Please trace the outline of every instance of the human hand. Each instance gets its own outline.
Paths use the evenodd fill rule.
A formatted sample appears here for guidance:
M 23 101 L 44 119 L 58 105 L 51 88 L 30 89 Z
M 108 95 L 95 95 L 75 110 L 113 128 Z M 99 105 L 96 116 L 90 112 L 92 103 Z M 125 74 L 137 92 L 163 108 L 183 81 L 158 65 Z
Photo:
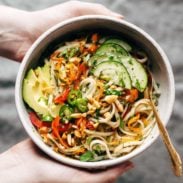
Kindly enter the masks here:
M 7 7 L 0 6 L 1 15 L 0 26 L 1 24 L 0 33 L 1 38 L 0 43 L 0 55 L 14 60 L 21 61 L 24 56 L 26 52 L 39 35 L 45 31 L 52 26 L 67 19 L 83 15 L 96 14 L 111 16 L 119 18 L 123 18 L 122 15 L 113 12 L 108 9 L 102 5 L 93 3 L 89 3 L 77 1 L 68 1 L 68 2 L 57 5 L 46 9 L 33 12 L 28 12 Z
M 133 163 L 127 162 L 117 166 L 103 170 L 97 171 L 88 171 L 77 168 L 77 169 L 57 162 L 50 158 L 39 149 L 35 146 L 31 140 L 25 140 L 1 155 L 0 156 L 0 162 L 1 160 L 0 169 L 0 180 L 4 183 L 12 182 L 17 183 L 41 183 L 39 182 L 46 183 L 104 183 L 110 183 L 114 182 L 117 178 L 119 176 L 125 172 L 133 167 Z

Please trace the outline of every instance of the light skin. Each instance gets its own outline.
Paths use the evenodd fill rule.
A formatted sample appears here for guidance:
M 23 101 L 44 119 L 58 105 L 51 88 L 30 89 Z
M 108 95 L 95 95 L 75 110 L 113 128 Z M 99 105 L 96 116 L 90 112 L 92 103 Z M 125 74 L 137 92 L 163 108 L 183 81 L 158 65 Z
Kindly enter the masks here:
M 16 145 L 0 155 L 0 180 L 4 183 L 70 183 L 112 183 L 122 174 L 134 166 L 130 161 L 104 170 L 90 171 L 72 167 L 59 163 L 50 158 L 40 150 L 28 139 Z M 28 12 L 21 10 L 14 9 L 9 7 L 0 6 L 1 17 L 0 22 L 0 55 L 20 62 L 28 49 L 36 39 L 40 35 L 50 27 L 66 19 L 78 16 L 90 14 L 99 14 L 116 17 L 117 18 L 123 18 L 122 15 L 117 14 L 98 4 L 94 4 L 75 1 L 71 1 L 42 10 L 33 12 Z
M 25 140 L 12 148 L 0 156 L 0 180 L 3 180 L 3 183 L 7 183 L 11 182 L 16 183 L 71 183 L 110 183 L 115 181 L 117 177 L 133 167 L 133 165 L 129 162 L 107 169 L 99 171 L 95 171 L 93 172 L 71 167 L 68 166 L 55 161 L 47 156 L 40 150 L 35 146 L 31 140 Z
M 8 7 L 0 6 L 1 17 L 0 22 L 1 27 L 0 32 L 0 55 L 20 62 L 28 49 L 40 34 L 41 34 L 49 28 L 54 25 L 67 19 L 78 16 L 85 15 L 95 14 L 95 15 L 99 14 L 116 17 L 117 18 L 123 18 L 123 16 L 119 14 L 113 12 L 108 9 L 102 5 L 76 1 L 70 1 L 65 3 L 54 6 L 43 10 L 32 12 L 23 11 Z

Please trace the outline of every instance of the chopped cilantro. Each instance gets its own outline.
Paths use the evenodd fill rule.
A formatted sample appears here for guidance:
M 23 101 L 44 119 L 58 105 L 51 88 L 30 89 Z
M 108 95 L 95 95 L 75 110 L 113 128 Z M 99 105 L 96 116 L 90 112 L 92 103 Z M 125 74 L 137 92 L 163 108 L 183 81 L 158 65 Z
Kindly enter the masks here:
M 80 156 L 80 161 L 84 161 L 84 162 L 93 160 L 94 156 L 94 153 L 92 151 L 88 151 L 86 152 Z

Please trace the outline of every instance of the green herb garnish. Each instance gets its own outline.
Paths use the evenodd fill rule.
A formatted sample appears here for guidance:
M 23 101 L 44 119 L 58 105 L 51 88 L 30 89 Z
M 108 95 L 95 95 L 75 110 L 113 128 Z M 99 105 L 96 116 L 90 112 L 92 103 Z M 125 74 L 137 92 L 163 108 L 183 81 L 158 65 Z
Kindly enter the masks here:
M 80 161 L 84 161 L 85 162 L 90 161 L 94 159 L 94 153 L 92 151 L 88 151 L 86 152 L 80 156 Z

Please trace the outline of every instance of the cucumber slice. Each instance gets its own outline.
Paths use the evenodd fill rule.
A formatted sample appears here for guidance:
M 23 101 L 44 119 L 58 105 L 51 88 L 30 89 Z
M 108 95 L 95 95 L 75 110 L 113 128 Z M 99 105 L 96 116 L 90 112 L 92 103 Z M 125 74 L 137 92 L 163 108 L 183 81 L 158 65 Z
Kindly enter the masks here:
M 110 61 L 117 61 L 121 63 L 122 58 L 123 60 L 126 59 L 127 61 L 130 60 L 131 57 L 127 56 L 124 56 L 120 54 L 115 54 L 111 53 L 110 55 L 95 55 L 89 59 L 88 64 L 90 67 L 93 67 L 101 63 L 101 62 Z
M 137 61 L 132 57 L 131 56 L 129 60 L 121 58 L 121 63 L 124 65 L 128 72 L 130 76 L 132 82 L 132 86 L 136 88 L 141 92 L 143 92 L 147 86 L 148 80 L 147 74 L 143 66 Z
M 132 50 L 132 48 L 129 44 L 124 41 L 120 39 L 114 38 L 112 38 L 107 40 L 103 43 L 106 44 L 110 44 L 108 43 L 120 45 L 122 47 L 127 51 L 128 51 L 128 52 Z
M 118 53 L 116 54 L 111 53 L 109 56 L 105 55 L 101 56 L 96 55 L 91 58 L 91 62 L 94 61 L 93 64 L 93 66 L 101 63 L 107 61 L 113 61 L 120 62 L 125 67 L 128 72 L 132 82 L 132 86 L 136 88 L 141 92 L 145 91 L 143 90 L 147 87 L 148 77 L 147 79 L 147 74 L 142 64 L 137 61 L 133 57 L 129 56 L 125 56 Z
M 96 65 L 93 71 L 94 76 L 98 77 L 99 78 L 107 81 L 111 81 L 115 84 L 128 89 L 131 89 L 131 80 L 129 75 L 126 69 L 121 63 L 114 61 L 107 61 L 103 62 L 99 63 L 101 64 Z
M 106 55 L 115 54 L 119 53 L 125 56 L 128 56 L 129 54 L 124 48 L 116 44 L 112 44 L 110 43 L 108 44 L 102 44 L 96 52 L 97 55 Z
M 113 61 L 113 56 L 101 55 L 95 55 L 91 57 L 88 62 L 88 65 L 92 67 L 99 64 L 100 63 L 106 61 Z
M 102 74 L 102 79 L 109 80 L 113 80 L 114 83 L 124 87 L 127 88 L 132 86 L 136 88 L 141 92 L 143 92 L 147 86 L 148 78 L 147 79 L 147 74 L 142 64 L 140 63 L 134 58 L 123 48 L 117 44 L 109 43 L 109 42 L 114 40 L 114 42 L 120 41 L 122 40 L 114 39 L 110 39 L 106 41 L 105 41 L 100 48 L 99 48 L 94 56 L 90 58 L 89 63 L 88 61 L 89 66 L 94 67 L 95 67 L 94 72 L 97 77 L 98 74 L 98 66 L 105 66 L 106 70 L 100 71 Z M 129 82 L 127 78 L 127 84 L 122 84 L 119 82 L 123 81 L 126 82 L 126 79 L 122 78 L 123 79 L 119 79 L 119 74 L 120 72 L 115 68 L 114 70 L 114 65 L 118 65 L 121 69 L 120 63 L 126 70 L 131 80 L 131 85 L 129 85 Z M 111 65 L 108 63 L 113 63 L 111 68 L 107 68 L 105 64 L 106 64 L 107 61 L 107 65 Z M 120 64 L 116 64 L 117 61 Z M 104 65 L 101 63 L 105 62 Z M 96 75 L 95 71 L 97 71 Z

